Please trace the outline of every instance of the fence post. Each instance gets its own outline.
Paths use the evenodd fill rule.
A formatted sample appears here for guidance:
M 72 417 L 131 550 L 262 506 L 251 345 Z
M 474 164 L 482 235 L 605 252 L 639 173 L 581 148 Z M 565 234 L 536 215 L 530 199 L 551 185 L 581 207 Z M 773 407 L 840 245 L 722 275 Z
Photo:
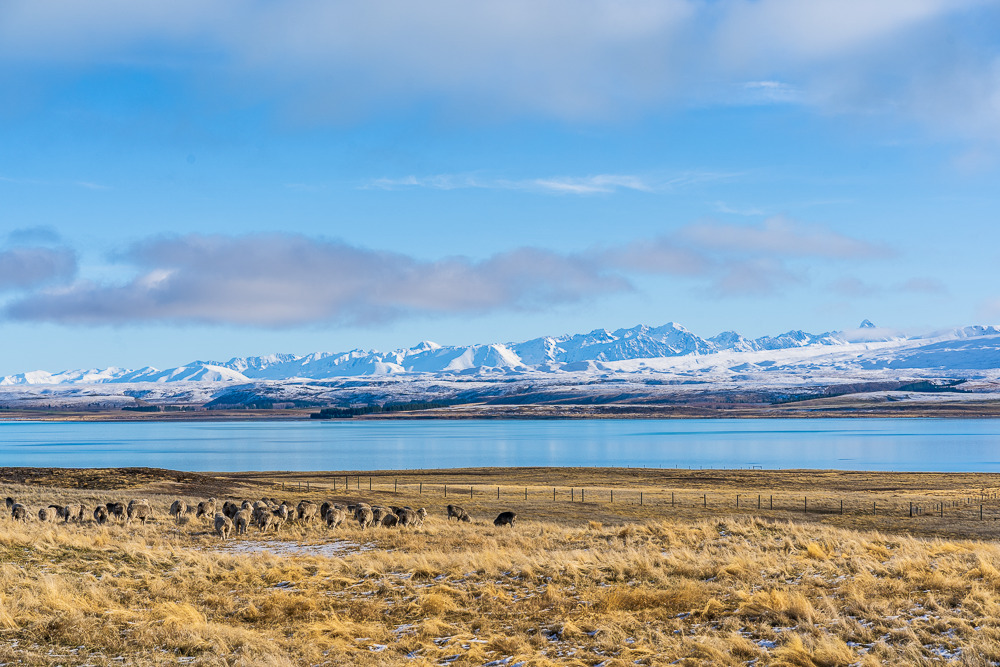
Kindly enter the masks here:
M 808 511 L 807 501 L 807 497 L 808 496 L 804 497 L 804 513 L 807 513 Z
M 640 491 L 640 505 L 643 505 L 643 493 L 644 492 Z
M 524 492 L 524 498 L 526 502 L 528 498 L 528 492 L 527 487 L 525 487 Z
M 473 497 L 473 488 L 474 487 L 470 486 L 470 499 L 474 498 Z
M 423 495 L 422 494 L 422 482 L 420 482 L 419 485 L 419 494 Z
M 876 503 L 877 502 L 873 501 L 873 516 L 877 516 L 877 512 Z
M 500 488 L 498 485 L 497 490 L 497 498 L 499 501 L 500 497 Z
M 757 509 L 760 510 L 761 508 L 761 496 L 759 493 L 758 498 Z
M 770 509 L 773 510 L 773 495 L 771 495 L 770 498 Z
M 398 481 L 395 477 L 394 480 L 394 493 L 397 493 Z
M 447 497 L 447 484 L 445 484 L 444 487 L 444 496 Z
M 704 494 L 703 497 L 703 507 L 706 508 L 707 508 L 707 494 Z
M 983 520 L 983 506 L 981 503 L 980 508 L 980 520 Z
M 912 500 L 909 504 L 909 517 L 912 518 L 913 514 L 913 505 Z
M 736 508 L 739 509 L 739 500 L 740 496 L 738 493 L 736 496 Z
M 372 477 L 370 477 L 369 480 L 369 489 L 371 492 L 372 488 Z
M 843 501 L 841 498 L 840 505 L 840 514 L 843 515 Z
M 610 490 L 610 503 L 614 504 L 613 503 L 613 490 L 614 489 Z
M 585 494 L 585 490 L 583 489 L 581 489 L 581 503 L 585 502 L 584 500 Z
M 671 495 L 671 507 L 674 507 L 675 503 L 674 497 L 674 493 L 672 490 Z
M 574 502 L 575 500 L 575 488 L 574 490 L 571 486 L 571 502 Z
M 557 488 L 553 487 L 553 502 L 557 501 L 556 500 L 556 489 Z

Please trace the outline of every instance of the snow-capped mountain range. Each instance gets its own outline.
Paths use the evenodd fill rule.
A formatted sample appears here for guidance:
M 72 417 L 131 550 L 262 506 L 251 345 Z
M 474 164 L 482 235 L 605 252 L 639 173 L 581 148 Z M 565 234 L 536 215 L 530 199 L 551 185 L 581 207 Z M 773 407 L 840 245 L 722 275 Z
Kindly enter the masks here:
M 315 380 L 368 376 L 481 376 L 602 372 L 634 372 L 691 366 L 724 367 L 732 372 L 772 369 L 789 365 L 832 369 L 847 364 L 858 370 L 897 369 L 921 369 L 983 371 L 1000 369 L 1000 328 L 993 326 L 971 326 L 914 337 L 876 327 L 867 319 L 857 329 L 819 334 L 797 331 L 751 339 L 729 330 L 705 340 L 673 322 L 658 327 L 640 326 L 612 331 L 602 329 L 580 334 L 538 338 L 519 343 L 443 347 L 427 340 L 413 347 L 387 352 L 360 350 L 339 353 L 285 354 L 234 358 L 227 361 L 198 361 L 165 370 L 148 367 L 138 369 L 112 368 L 56 372 L 36 371 L 8 375 L 0 379 L 0 385 L 87 385 L 111 383 L 239 383 L 259 381 Z

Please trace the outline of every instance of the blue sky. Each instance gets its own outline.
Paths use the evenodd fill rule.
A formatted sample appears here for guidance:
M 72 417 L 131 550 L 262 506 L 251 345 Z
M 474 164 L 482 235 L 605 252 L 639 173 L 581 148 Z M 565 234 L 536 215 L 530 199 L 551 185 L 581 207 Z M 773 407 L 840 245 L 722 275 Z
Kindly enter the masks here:
M 495 3 L 377 1 L 356 5 L 314 2 L 59 2 L 11 0 L 0 5 L 0 325 L 5 342 L 0 373 L 114 365 L 167 367 L 193 360 L 275 352 L 407 347 L 427 338 L 446 345 L 521 340 L 538 336 L 675 321 L 706 337 L 730 328 L 755 337 L 799 327 L 813 332 L 850 328 L 865 318 L 907 331 L 1000 321 L 1000 230 L 1000 3 L 947 0 L 825 1 L 518 1 Z

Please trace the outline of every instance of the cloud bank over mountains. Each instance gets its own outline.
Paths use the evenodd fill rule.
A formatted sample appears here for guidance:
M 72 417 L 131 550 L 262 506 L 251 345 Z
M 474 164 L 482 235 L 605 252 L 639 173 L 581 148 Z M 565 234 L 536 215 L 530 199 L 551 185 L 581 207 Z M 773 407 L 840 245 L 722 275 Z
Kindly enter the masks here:
M 28 288 L 61 279 L 62 284 L 20 293 L 7 303 L 4 312 L 9 320 L 77 325 L 120 325 L 152 322 L 247 325 L 271 329 L 323 323 L 376 324 L 413 316 L 471 314 L 538 309 L 593 300 L 634 290 L 637 275 L 666 276 L 720 297 L 773 292 L 800 278 L 798 262 L 863 262 L 891 256 L 890 248 L 785 218 L 772 218 L 759 225 L 730 225 L 707 221 L 689 225 L 670 235 L 572 252 L 525 246 L 497 252 L 484 258 L 454 257 L 428 259 L 296 234 L 156 236 L 133 244 L 114 256 L 115 263 L 134 274 L 122 283 L 83 277 L 76 281 L 75 255 L 69 249 L 15 248 L 0 254 L 0 284 Z

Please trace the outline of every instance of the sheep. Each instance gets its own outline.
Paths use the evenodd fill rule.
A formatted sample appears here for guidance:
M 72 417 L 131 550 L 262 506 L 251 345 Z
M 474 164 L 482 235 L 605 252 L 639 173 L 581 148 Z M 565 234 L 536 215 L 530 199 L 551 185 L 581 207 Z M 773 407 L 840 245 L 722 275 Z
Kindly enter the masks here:
M 124 520 L 126 509 L 124 504 L 120 502 L 110 502 L 105 504 L 110 518 L 117 520 Z
M 266 507 L 255 507 L 252 511 L 252 519 L 254 523 L 259 522 L 261 516 L 266 515 L 264 514 L 271 515 L 272 513 L 271 509 L 265 506 Z
M 371 508 L 367 507 L 358 507 L 355 511 L 354 515 L 360 526 L 363 530 L 373 523 L 374 517 Z
M 196 518 L 213 516 L 216 512 L 216 504 L 217 502 L 215 498 L 210 498 L 206 500 L 198 503 L 196 513 Z
M 95 509 L 93 513 L 93 517 L 96 522 L 100 525 L 107 523 L 109 516 L 106 506 L 98 505 Z
M 11 507 L 11 515 L 12 519 L 27 522 L 29 514 L 27 507 L 20 503 L 15 503 Z
M 220 512 L 215 514 L 214 523 L 215 532 L 224 540 L 228 538 L 234 526 L 232 521 L 226 516 Z
M 394 513 L 390 513 L 383 517 L 382 522 L 383 527 L 392 527 L 397 526 L 399 521 L 399 517 Z
M 422 525 L 428 514 L 426 508 L 422 507 L 416 510 L 419 521 L 418 525 Z
M 232 520 L 235 520 L 235 515 L 240 511 L 241 507 L 235 503 L 230 501 L 224 501 L 222 508 L 222 513 Z
M 247 533 L 247 529 L 251 521 L 252 513 L 249 508 L 239 510 L 232 522 L 235 524 L 237 534 L 242 535 Z
M 252 510 L 253 508 L 253 503 L 249 500 L 243 500 L 240 505 L 240 509 L 248 509 Z
M 184 500 L 177 499 L 170 505 L 169 514 L 175 518 L 175 521 L 180 522 L 181 516 L 189 510 L 188 504 Z
M 271 504 L 267 500 L 264 499 L 256 501 L 253 505 L 253 510 L 256 511 L 260 509 L 271 509 Z
M 373 521 L 374 525 L 381 525 L 384 517 L 392 513 L 389 508 L 380 506 L 372 506 L 371 510 L 373 514 Z
M 314 503 L 308 502 L 299 503 L 297 510 L 298 518 L 305 522 L 309 522 L 318 516 L 319 506 Z
M 342 508 L 336 505 L 332 505 L 324 516 L 324 518 L 329 528 L 336 528 L 347 519 L 347 512 Z
M 63 506 L 51 505 L 48 507 L 55 509 L 57 516 L 63 519 L 65 524 L 71 519 L 81 523 L 82 523 L 84 515 L 84 509 L 82 505 L 76 504 Z
M 448 520 L 450 521 L 453 517 L 458 521 L 467 522 L 471 522 L 471 518 L 467 511 L 463 507 L 455 505 L 447 505 Z
M 290 513 L 290 507 L 286 504 L 283 503 L 273 510 L 273 514 L 280 519 L 282 523 L 288 520 Z
M 417 526 L 420 522 L 419 516 L 415 510 L 405 508 L 401 508 L 397 514 L 399 526 Z
M 506 511 L 501 513 L 500 513 L 494 521 L 494 526 L 504 526 L 504 525 L 513 527 L 517 513 L 510 511 Z
M 13 498 L 8 496 L 7 498 L 6 496 L 6 505 L 8 510 L 11 510 L 12 508 L 16 503 L 16 502 Z
M 55 522 L 57 518 L 57 514 L 53 508 L 49 507 L 50 508 L 43 508 L 39 509 L 37 514 L 39 521 L 44 522 Z
M 324 501 L 320 506 L 319 515 L 321 518 L 325 518 L 328 512 L 335 504 L 330 501 Z
M 126 511 L 126 523 L 131 523 L 133 519 L 138 519 L 143 526 L 152 515 L 152 510 L 147 500 L 131 500 Z
M 148 500 L 143 499 L 139 500 L 134 499 L 129 502 L 127 509 L 127 516 L 126 523 L 130 523 L 134 519 L 138 519 L 144 526 L 148 518 L 152 518 L 152 510 L 149 504 Z
M 275 524 L 275 517 L 271 511 L 265 508 L 263 511 L 259 511 L 255 516 L 254 521 L 261 532 L 266 532 L 268 528 Z M 276 524 L 274 528 L 277 528 Z

